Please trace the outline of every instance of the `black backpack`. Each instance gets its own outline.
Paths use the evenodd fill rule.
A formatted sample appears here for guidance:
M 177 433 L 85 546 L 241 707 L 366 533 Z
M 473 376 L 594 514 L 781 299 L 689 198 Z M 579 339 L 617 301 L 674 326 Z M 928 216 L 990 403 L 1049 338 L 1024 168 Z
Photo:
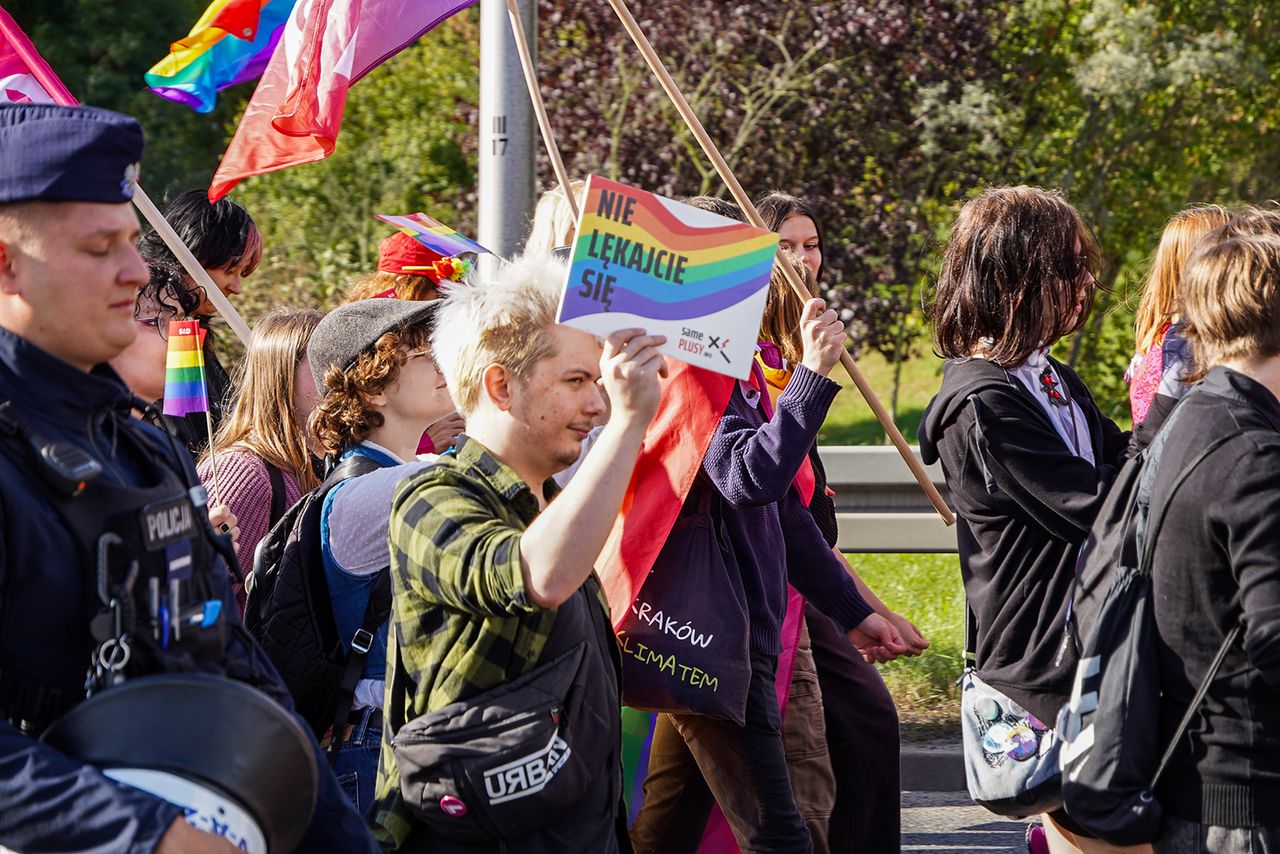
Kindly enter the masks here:
M 332 726 L 337 734 L 346 721 L 374 633 L 390 614 L 390 588 L 389 567 L 379 572 L 360 628 L 352 639 L 338 637 L 321 551 L 321 516 L 325 495 L 342 481 L 383 467 L 371 458 L 356 454 L 339 463 L 320 486 L 303 496 L 277 521 L 256 548 L 252 573 L 246 581 L 247 596 L 244 623 L 279 671 L 299 712 L 319 738 Z M 340 736 L 330 742 L 330 759 L 335 758 Z M 351 640 L 351 653 L 347 654 L 345 640 Z
M 1162 811 L 1153 793 L 1173 750 L 1193 718 L 1227 652 L 1240 633 L 1237 626 L 1227 636 L 1162 756 L 1157 728 L 1161 691 L 1156 661 L 1158 656 L 1151 573 L 1154 545 L 1171 500 L 1195 468 L 1223 444 L 1243 434 L 1243 429 L 1215 439 L 1185 466 L 1174 481 L 1159 515 L 1149 519 L 1152 489 L 1166 439 L 1183 407 L 1179 406 L 1150 447 L 1129 462 L 1119 474 L 1080 554 L 1072 614 L 1084 643 L 1069 703 L 1060 714 L 1058 732 L 1064 743 L 1062 750 L 1062 793 L 1067 814 L 1088 833 L 1116 845 L 1135 845 L 1154 841 L 1159 835 Z

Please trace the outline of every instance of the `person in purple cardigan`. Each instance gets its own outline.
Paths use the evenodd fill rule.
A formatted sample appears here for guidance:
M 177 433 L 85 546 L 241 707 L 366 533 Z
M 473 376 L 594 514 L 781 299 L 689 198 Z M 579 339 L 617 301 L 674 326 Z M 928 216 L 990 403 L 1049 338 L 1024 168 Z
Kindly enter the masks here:
M 712 439 L 685 507 L 696 509 L 705 490 L 712 489 L 722 497 L 722 528 L 732 547 L 748 607 L 751 672 L 745 724 L 688 714 L 661 715 L 655 731 L 649 767 L 661 766 L 663 750 L 691 752 L 743 851 L 812 852 L 809 831 L 795 804 L 783 749 L 775 675 L 788 581 L 847 632 L 850 642 L 866 655 L 906 651 L 897 631 L 869 606 L 824 539 L 794 482 L 840 385 L 827 378 L 843 350 L 845 331 L 835 312 L 816 299 L 806 303 L 802 318 L 803 358 L 770 417 L 763 378 L 756 367 L 751 380 L 739 382 Z M 637 852 L 695 851 L 699 840 L 688 833 L 692 810 L 705 808 L 683 799 L 681 789 L 646 785 L 644 805 L 631 831 Z

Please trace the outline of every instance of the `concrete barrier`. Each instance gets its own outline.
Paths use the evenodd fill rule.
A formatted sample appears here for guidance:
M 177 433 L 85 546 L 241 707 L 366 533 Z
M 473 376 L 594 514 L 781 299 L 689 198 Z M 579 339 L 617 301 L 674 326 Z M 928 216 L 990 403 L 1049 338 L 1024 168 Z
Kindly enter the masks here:
M 843 551 L 869 553 L 953 553 L 957 551 L 955 529 L 945 525 L 931 506 L 893 446 L 820 446 L 820 453 L 830 488 L 834 491 L 839 529 L 838 545 Z M 936 465 L 926 467 L 945 499 L 949 498 L 940 467 Z M 918 448 L 912 449 L 919 458 Z

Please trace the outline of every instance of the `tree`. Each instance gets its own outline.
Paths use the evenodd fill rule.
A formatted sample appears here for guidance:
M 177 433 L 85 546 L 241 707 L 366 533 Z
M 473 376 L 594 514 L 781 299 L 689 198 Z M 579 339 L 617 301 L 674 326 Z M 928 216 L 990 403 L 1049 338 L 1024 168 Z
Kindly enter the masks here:
M 238 115 L 251 86 L 225 93 L 215 111 L 202 117 L 146 91 L 142 75 L 167 52 L 170 43 L 187 33 L 207 4 L 207 0 L 135 0 L 125 13 L 120 5 L 84 0 L 5 0 L 4 6 L 33 41 L 40 52 L 79 101 L 138 117 L 146 136 L 142 183 L 158 202 L 192 186 L 207 185 L 225 143 L 225 124 L 232 115 Z
M 905 333 L 914 287 L 926 267 L 938 206 L 931 201 L 940 193 L 955 197 L 981 178 L 990 164 L 969 158 L 946 163 L 950 180 L 943 180 L 943 161 L 922 151 L 918 141 L 921 99 L 939 101 L 950 86 L 992 77 L 990 33 L 996 18 L 981 1 L 953 0 L 754 4 L 701 1 L 662 5 L 646 1 L 633 4 L 641 24 L 749 192 L 782 188 L 808 199 L 818 208 L 828 235 L 824 277 L 829 297 L 844 311 L 857 343 L 900 358 L 915 338 Z M 593 0 L 542 0 L 541 77 L 556 133 L 572 173 L 598 172 L 667 195 L 726 194 L 714 172 L 646 70 L 609 8 Z
M 1000 60 L 1007 68 L 1003 93 L 1010 110 L 1023 116 L 1013 170 L 1026 181 L 1063 187 L 1096 227 L 1107 259 L 1100 280 L 1111 291 L 1102 295 L 1088 326 L 1063 352 L 1079 365 L 1095 393 L 1114 416 L 1127 416 L 1127 399 L 1122 376 L 1133 347 L 1132 310 L 1149 255 L 1169 214 L 1193 202 L 1259 202 L 1275 191 L 1275 146 L 1269 143 L 1276 116 L 1277 27 L 1272 17 L 1248 2 L 1144 2 L 1043 0 L 1011 8 L 1005 23 Z

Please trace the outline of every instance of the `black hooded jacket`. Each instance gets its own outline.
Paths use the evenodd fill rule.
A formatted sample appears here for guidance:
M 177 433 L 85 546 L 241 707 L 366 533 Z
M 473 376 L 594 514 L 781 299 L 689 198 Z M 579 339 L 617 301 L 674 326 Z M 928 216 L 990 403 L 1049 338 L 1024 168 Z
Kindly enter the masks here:
M 1079 405 L 1088 424 L 1096 467 L 1070 450 L 1033 394 L 1002 367 L 982 359 L 952 360 L 945 365 L 941 389 L 926 409 L 918 438 L 925 463 L 940 461 L 958 518 L 957 533 L 965 593 L 977 621 L 976 660 L 979 675 L 1051 726 L 1068 693 L 1078 657 L 1065 631 L 1077 555 L 1117 471 L 1125 458 L 1129 436 L 1101 413 L 1080 377 L 1070 368 L 1051 359 L 1070 399 Z

